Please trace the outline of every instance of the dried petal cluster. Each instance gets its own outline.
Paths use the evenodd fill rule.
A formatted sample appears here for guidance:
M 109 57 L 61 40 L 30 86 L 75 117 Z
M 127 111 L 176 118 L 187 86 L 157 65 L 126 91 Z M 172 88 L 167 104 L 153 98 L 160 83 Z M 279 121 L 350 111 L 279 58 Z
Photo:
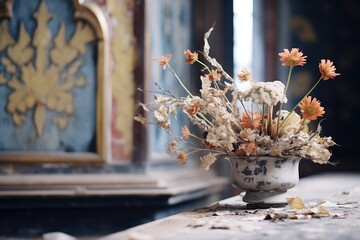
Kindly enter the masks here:
M 205 62 L 199 60 L 198 52 L 184 51 L 186 64 L 200 63 L 204 70 L 203 74 L 200 78 L 201 87 L 199 96 L 193 95 L 170 66 L 171 54 L 159 58 L 158 62 L 161 67 L 173 73 L 174 78 L 188 94 L 184 96 L 177 96 L 169 90 L 165 90 L 157 84 L 161 94 L 155 94 L 152 102 L 139 105 L 146 111 L 153 112 L 154 122 L 138 115 L 134 119 L 146 125 L 153 124 L 167 132 L 172 137 L 167 147 L 168 154 L 177 156 L 178 165 L 185 164 L 189 155 L 200 152 L 200 167 L 206 170 L 221 156 L 225 155 L 236 156 L 253 156 L 260 155 L 281 156 L 293 155 L 307 158 L 319 164 L 329 163 L 331 153 L 328 148 L 336 144 L 331 137 L 322 137 L 320 124 L 315 130 L 310 130 L 309 123 L 325 115 L 325 110 L 321 105 L 320 101 L 310 95 L 313 89 L 323 80 L 334 78 L 340 74 L 335 72 L 336 68 L 330 60 L 321 60 L 319 66 L 320 78 L 304 96 L 302 100 L 290 111 L 282 109 L 283 104 L 287 102 L 286 92 L 289 85 L 293 68 L 297 66 L 303 66 L 306 62 L 306 56 L 296 48 L 279 53 L 280 60 L 284 66 L 289 66 L 289 73 L 286 84 L 278 80 L 270 82 L 255 82 L 251 77 L 251 72 L 244 68 L 237 76 L 241 85 L 244 81 L 252 83 L 250 89 L 243 91 L 239 90 L 230 76 L 215 59 L 209 56 L 210 46 L 208 40 L 213 27 L 205 34 L 203 54 Z M 173 136 L 172 121 L 176 120 L 176 115 L 181 113 L 186 115 L 194 126 L 200 129 L 201 135 L 191 127 L 183 126 L 181 130 L 181 136 Z M 279 109 L 276 113 L 274 109 Z
M 318 117 L 323 116 L 324 112 L 325 114 L 324 108 L 320 106 L 320 102 L 315 98 L 312 98 L 309 96 L 304 98 L 303 99 L 299 104 L 300 110 L 302 115 L 304 119 L 309 120 L 316 120 Z
M 341 74 L 335 72 L 336 70 L 335 66 L 334 66 L 332 61 L 328 60 L 322 59 L 319 65 L 319 69 L 322 77 L 324 80 L 332 79 L 339 75 Z
M 284 52 L 279 53 L 280 58 L 281 56 L 280 61 L 281 61 L 283 66 L 293 66 L 291 67 L 298 66 L 303 66 L 306 62 L 306 60 L 307 56 L 303 56 L 303 53 L 298 50 L 300 49 L 296 48 L 292 48 L 290 52 L 288 49 L 284 49 Z
M 239 93 L 245 101 L 251 101 L 258 104 L 263 104 L 273 106 L 280 102 L 282 103 L 286 103 L 287 99 L 284 93 L 285 86 L 282 82 L 278 81 L 275 81 L 271 82 L 261 82 L 255 83 L 251 89 L 245 92 L 241 92 Z

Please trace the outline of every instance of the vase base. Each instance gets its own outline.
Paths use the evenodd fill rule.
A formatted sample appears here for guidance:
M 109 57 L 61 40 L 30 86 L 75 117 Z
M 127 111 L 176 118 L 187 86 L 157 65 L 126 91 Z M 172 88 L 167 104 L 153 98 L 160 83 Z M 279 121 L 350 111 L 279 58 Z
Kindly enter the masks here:
M 260 209 L 277 208 L 282 208 L 286 206 L 287 204 L 288 203 L 277 204 L 261 203 L 248 203 L 247 205 L 246 203 L 246 208 L 249 209 Z
M 262 191 L 253 191 L 249 190 L 251 191 L 246 191 L 246 193 L 243 198 L 243 201 L 247 203 L 249 207 L 267 208 L 270 207 L 283 207 L 287 205 L 286 197 L 287 198 L 288 197 L 287 192 L 288 191 L 268 191 L 270 192 Z

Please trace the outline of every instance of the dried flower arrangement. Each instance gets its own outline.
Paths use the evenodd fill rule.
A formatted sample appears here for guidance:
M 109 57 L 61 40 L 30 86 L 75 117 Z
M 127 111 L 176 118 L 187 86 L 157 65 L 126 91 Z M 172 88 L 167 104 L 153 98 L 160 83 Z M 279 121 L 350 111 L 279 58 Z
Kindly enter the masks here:
M 134 116 L 136 120 L 146 125 L 153 124 L 165 131 L 173 137 L 168 144 L 167 149 L 168 154 L 177 156 L 178 164 L 185 165 L 188 155 L 198 152 L 204 152 L 200 158 L 202 168 L 206 170 L 217 160 L 220 155 L 237 156 L 254 156 L 265 155 L 281 157 L 291 155 L 309 159 L 316 163 L 324 164 L 328 163 L 332 153 L 327 149 L 335 144 L 331 137 L 320 137 L 321 128 L 319 123 L 315 131 L 309 129 L 309 123 L 323 116 L 325 112 L 319 101 L 310 95 L 313 90 L 320 82 L 332 79 L 339 75 L 332 61 L 323 59 L 319 64 L 320 77 L 314 85 L 304 96 L 301 101 L 289 111 L 282 109 L 287 100 L 286 95 L 294 66 L 303 66 L 306 62 L 306 57 L 298 48 L 286 49 L 279 54 L 282 65 L 290 68 L 285 86 L 281 81 L 265 82 L 254 82 L 249 71 L 244 69 L 239 73 L 236 80 L 226 73 L 216 59 L 209 56 L 210 47 L 208 40 L 213 28 L 204 34 L 204 46 L 202 54 L 210 66 L 199 60 L 198 52 L 184 51 L 186 64 L 198 63 L 202 65 L 205 74 L 200 77 L 201 82 L 200 97 L 192 94 L 170 65 L 171 54 L 159 58 L 158 63 L 165 70 L 169 70 L 187 93 L 187 96 L 176 96 L 169 90 L 165 90 L 157 83 L 160 93 L 154 95 L 153 101 L 145 104 L 141 103 L 142 108 L 153 113 L 156 121 L 152 122 L 140 115 Z M 203 133 L 201 137 L 190 131 L 186 125 L 182 127 L 182 136 L 173 136 L 171 132 L 171 115 L 176 116 L 178 109 L 188 116 L 192 124 L 200 128 Z M 236 87 L 235 81 L 245 82 L 250 80 L 251 86 L 249 90 L 241 91 Z M 274 108 L 278 106 L 279 110 L 273 115 Z M 246 107 L 245 102 L 250 102 L 250 107 Z M 300 108 L 300 115 L 295 111 Z M 179 143 L 186 142 L 185 146 Z

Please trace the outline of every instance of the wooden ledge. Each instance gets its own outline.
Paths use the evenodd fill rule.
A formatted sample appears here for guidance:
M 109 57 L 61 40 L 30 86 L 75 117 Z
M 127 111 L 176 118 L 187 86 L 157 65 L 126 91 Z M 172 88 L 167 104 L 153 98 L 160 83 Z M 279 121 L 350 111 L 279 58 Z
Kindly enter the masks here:
M 228 179 L 218 177 L 211 173 L 187 170 L 186 171 L 180 170 L 168 171 L 152 171 L 148 173 L 124 174 L 60 174 L 52 175 L 48 174 L 18 175 L 4 175 L 0 176 L 0 199 L 15 197 L 34 197 L 38 196 L 55 197 L 75 197 L 79 196 L 86 197 L 112 196 L 163 197 L 168 197 L 168 204 L 173 204 L 219 192 L 224 188 L 224 185 L 229 185 Z

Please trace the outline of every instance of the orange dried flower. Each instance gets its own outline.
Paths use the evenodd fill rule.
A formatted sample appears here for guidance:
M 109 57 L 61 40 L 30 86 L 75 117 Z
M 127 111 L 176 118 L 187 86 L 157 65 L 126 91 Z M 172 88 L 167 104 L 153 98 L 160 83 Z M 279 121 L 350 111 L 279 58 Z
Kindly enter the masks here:
M 244 155 L 248 156 L 252 155 L 256 155 L 257 151 L 257 146 L 255 142 L 251 142 L 247 143 L 244 143 L 240 145 L 236 152 L 237 155 Z
M 296 48 L 292 48 L 290 52 L 288 49 L 284 49 L 284 52 L 279 53 L 278 55 L 281 57 L 280 60 L 281 61 L 283 66 L 303 66 L 306 62 L 306 60 L 307 56 L 303 56 L 303 53 L 298 50 L 300 49 Z
M 251 80 L 251 72 L 249 71 L 245 68 L 243 68 L 240 73 L 239 72 L 237 76 L 240 81 L 247 81 Z
M 255 112 L 256 113 L 247 112 L 249 113 L 244 112 L 240 121 L 240 126 L 244 128 L 256 129 L 260 129 L 261 125 L 261 115 Z
M 302 115 L 304 119 L 309 120 L 316 120 L 317 118 L 318 117 L 323 116 L 324 112 L 325 114 L 324 108 L 320 106 L 320 102 L 315 98 L 311 99 L 311 97 L 309 96 L 302 99 L 302 100 L 299 104 L 300 110 Z
M 197 115 L 196 114 L 200 109 L 201 104 L 200 101 L 195 101 L 193 105 L 188 109 L 185 111 L 191 116 Z
M 159 60 L 158 59 L 158 64 L 164 69 L 166 69 L 166 67 L 172 56 L 172 54 L 168 54 L 167 56 L 161 56 Z
M 336 69 L 332 61 L 328 60 L 322 59 L 320 63 L 319 64 L 319 68 L 321 75 L 324 80 L 332 79 L 341 74 L 339 73 L 335 73 Z
M 186 163 L 187 155 L 187 151 L 186 149 L 182 151 L 179 151 L 177 155 L 178 164 L 180 165 L 184 165 Z
M 186 58 L 185 62 L 187 63 L 185 64 L 191 64 L 195 63 L 198 59 L 198 53 L 194 51 L 195 52 L 191 52 L 188 48 L 185 52 L 184 50 L 184 54 Z
M 245 153 L 247 156 L 256 154 L 256 150 L 257 146 L 255 142 L 252 142 L 245 144 L 244 149 L 243 149 Z
M 182 129 L 181 133 L 182 132 L 183 139 L 185 139 L 185 140 L 189 137 L 190 133 L 189 129 L 185 126 L 183 126 Z
M 216 81 L 220 80 L 221 76 L 222 75 L 215 70 L 211 70 L 211 72 L 205 76 L 211 81 Z
M 205 140 L 203 140 L 203 144 L 206 150 L 207 149 L 213 149 L 213 147 L 210 143 Z

